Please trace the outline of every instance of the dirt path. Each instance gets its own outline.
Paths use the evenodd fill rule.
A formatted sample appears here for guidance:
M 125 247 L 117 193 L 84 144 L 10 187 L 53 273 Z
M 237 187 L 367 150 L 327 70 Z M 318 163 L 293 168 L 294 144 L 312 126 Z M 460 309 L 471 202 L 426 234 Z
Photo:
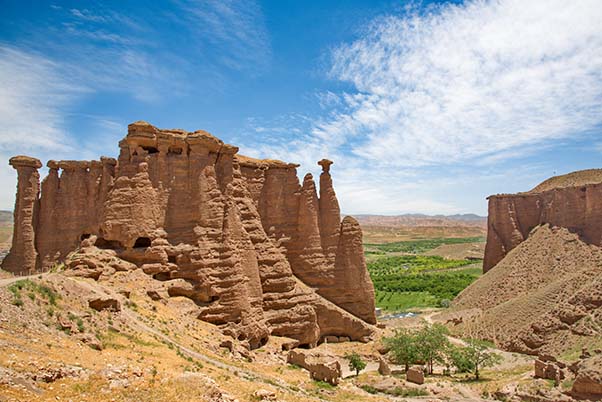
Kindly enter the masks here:
M 8 278 L 0 279 L 0 287 L 8 286 L 9 285 L 20 280 L 30 279 L 35 278 L 39 278 L 44 277 L 48 275 L 48 273 L 39 273 L 41 274 L 37 274 L 22 276 L 16 276 Z

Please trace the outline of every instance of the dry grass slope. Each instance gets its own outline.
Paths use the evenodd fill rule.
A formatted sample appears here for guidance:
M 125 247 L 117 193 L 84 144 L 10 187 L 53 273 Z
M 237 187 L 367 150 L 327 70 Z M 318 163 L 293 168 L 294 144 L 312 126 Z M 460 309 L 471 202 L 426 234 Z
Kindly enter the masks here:
M 588 169 L 586 170 L 577 171 L 562 175 L 552 177 L 544 181 L 527 193 L 538 193 L 558 188 L 574 187 L 600 183 L 602 182 L 602 169 Z

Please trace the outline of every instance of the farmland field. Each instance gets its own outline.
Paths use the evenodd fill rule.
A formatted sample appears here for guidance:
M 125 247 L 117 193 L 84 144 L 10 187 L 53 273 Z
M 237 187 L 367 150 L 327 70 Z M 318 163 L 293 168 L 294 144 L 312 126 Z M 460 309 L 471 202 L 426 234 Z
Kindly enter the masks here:
M 408 241 L 383 244 L 365 244 L 368 269 L 376 290 L 376 305 L 386 311 L 398 311 L 415 310 L 428 307 L 446 307 L 453 298 L 481 275 L 482 261 L 471 259 L 448 259 L 435 255 L 420 255 L 442 245 L 451 244 L 475 243 L 484 240 L 481 238 L 471 237 L 467 238 L 442 238 Z

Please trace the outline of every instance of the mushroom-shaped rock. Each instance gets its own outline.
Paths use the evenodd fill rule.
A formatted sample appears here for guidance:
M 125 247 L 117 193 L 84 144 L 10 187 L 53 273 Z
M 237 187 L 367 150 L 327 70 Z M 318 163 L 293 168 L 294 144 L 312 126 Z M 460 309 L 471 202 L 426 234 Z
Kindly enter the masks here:
M 330 167 L 334 162 L 330 160 L 326 159 L 323 159 L 319 161 L 318 160 L 317 164 L 320 165 L 325 173 L 329 173 L 330 169 Z

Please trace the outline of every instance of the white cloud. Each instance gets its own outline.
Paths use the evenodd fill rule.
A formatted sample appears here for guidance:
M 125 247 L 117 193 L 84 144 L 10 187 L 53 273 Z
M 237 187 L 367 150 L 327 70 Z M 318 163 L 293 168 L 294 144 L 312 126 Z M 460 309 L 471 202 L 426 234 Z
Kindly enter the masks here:
M 544 149 L 572 137 L 589 135 L 602 121 L 602 8 L 597 0 L 570 2 L 559 0 L 499 0 L 433 7 L 421 13 L 408 10 L 401 16 L 386 16 L 373 20 L 357 41 L 337 47 L 332 54 L 331 78 L 350 83 L 355 91 L 318 93 L 319 104 L 330 112 L 314 121 L 313 126 L 287 144 L 265 144 L 254 148 L 257 155 L 299 162 L 316 176 L 315 162 L 324 156 L 334 160 L 333 174 L 343 211 L 354 213 L 388 213 L 421 212 L 426 213 L 485 212 L 485 197 L 491 192 L 528 189 L 534 179 L 533 174 L 518 178 L 508 168 L 493 179 L 485 168 Z M 462 192 L 471 194 L 470 200 Z
M 381 165 L 414 166 L 446 164 L 502 153 L 550 140 L 576 135 L 594 127 L 602 121 L 602 8 L 597 0 L 570 2 L 555 0 L 537 1 L 501 0 L 472 2 L 461 6 L 447 5 L 423 14 L 410 14 L 403 17 L 391 16 L 379 19 L 370 26 L 363 37 L 334 51 L 332 77 L 352 83 L 358 92 L 346 94 L 345 101 L 348 109 L 316 127 L 315 135 L 342 143 L 353 141 L 352 150 L 359 158 L 377 161 Z
M 7 162 L 12 155 L 26 153 L 33 156 L 44 157 L 48 151 L 58 155 L 74 152 L 64 128 L 64 120 L 62 109 L 84 90 L 82 87 L 74 86 L 61 76 L 57 65 L 43 56 L 0 44 L 0 186 L 6 190 L 0 193 L 0 209 L 12 209 L 14 201 L 14 185 L 16 175 Z

